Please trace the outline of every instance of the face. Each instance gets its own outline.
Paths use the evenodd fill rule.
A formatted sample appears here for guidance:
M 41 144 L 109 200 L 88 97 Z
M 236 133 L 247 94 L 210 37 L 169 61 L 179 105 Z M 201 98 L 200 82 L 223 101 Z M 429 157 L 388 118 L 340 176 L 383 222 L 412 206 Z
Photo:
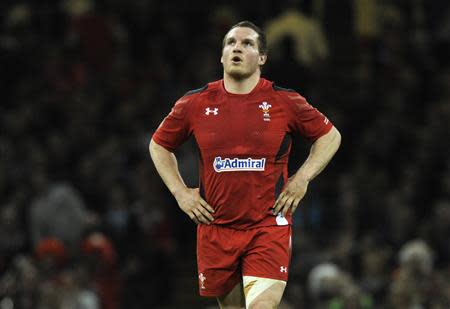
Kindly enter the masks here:
M 247 78 L 255 74 L 260 74 L 260 66 L 264 64 L 266 60 L 266 55 L 259 53 L 258 44 L 258 34 L 253 29 L 244 27 L 237 27 L 228 32 L 225 39 L 225 44 L 222 53 L 221 62 L 224 68 L 224 73 L 234 78 L 239 80 Z

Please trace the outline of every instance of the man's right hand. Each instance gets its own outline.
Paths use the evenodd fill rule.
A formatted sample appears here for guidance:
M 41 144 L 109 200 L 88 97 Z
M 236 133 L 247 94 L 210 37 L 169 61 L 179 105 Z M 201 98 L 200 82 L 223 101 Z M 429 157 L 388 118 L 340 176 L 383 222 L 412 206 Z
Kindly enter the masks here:
M 212 215 L 214 213 L 214 209 L 200 196 L 198 188 L 185 188 L 187 189 L 175 195 L 175 197 L 181 209 L 197 224 L 210 224 L 214 219 Z

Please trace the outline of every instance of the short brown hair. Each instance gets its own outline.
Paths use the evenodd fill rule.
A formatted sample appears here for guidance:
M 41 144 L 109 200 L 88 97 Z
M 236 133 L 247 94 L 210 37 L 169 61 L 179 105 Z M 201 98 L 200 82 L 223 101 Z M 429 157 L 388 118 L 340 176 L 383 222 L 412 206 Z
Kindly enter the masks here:
M 222 50 L 224 47 L 227 34 L 233 29 L 238 27 L 242 27 L 249 28 L 255 31 L 258 35 L 257 44 L 258 42 L 258 50 L 260 54 L 262 54 L 266 55 L 268 51 L 266 37 L 264 31 L 253 23 L 249 21 L 245 20 L 238 23 L 232 26 L 225 35 L 223 39 L 222 46 Z

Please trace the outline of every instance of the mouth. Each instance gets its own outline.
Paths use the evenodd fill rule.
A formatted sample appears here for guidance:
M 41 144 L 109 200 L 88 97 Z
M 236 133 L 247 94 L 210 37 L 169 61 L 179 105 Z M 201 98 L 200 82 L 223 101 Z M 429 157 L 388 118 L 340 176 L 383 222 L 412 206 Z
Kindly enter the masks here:
M 241 57 L 237 56 L 233 56 L 231 59 L 231 62 L 234 64 L 241 64 L 243 61 Z

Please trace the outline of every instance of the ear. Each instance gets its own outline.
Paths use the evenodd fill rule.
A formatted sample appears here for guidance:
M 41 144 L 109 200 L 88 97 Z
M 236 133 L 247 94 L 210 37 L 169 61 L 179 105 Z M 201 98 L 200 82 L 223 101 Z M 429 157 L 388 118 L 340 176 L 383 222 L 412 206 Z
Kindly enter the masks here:
M 267 59 L 267 55 L 265 54 L 260 54 L 259 58 L 258 63 L 260 66 L 265 64 Z
M 224 62 L 223 55 L 222 53 L 220 60 L 220 61 L 223 65 Z

